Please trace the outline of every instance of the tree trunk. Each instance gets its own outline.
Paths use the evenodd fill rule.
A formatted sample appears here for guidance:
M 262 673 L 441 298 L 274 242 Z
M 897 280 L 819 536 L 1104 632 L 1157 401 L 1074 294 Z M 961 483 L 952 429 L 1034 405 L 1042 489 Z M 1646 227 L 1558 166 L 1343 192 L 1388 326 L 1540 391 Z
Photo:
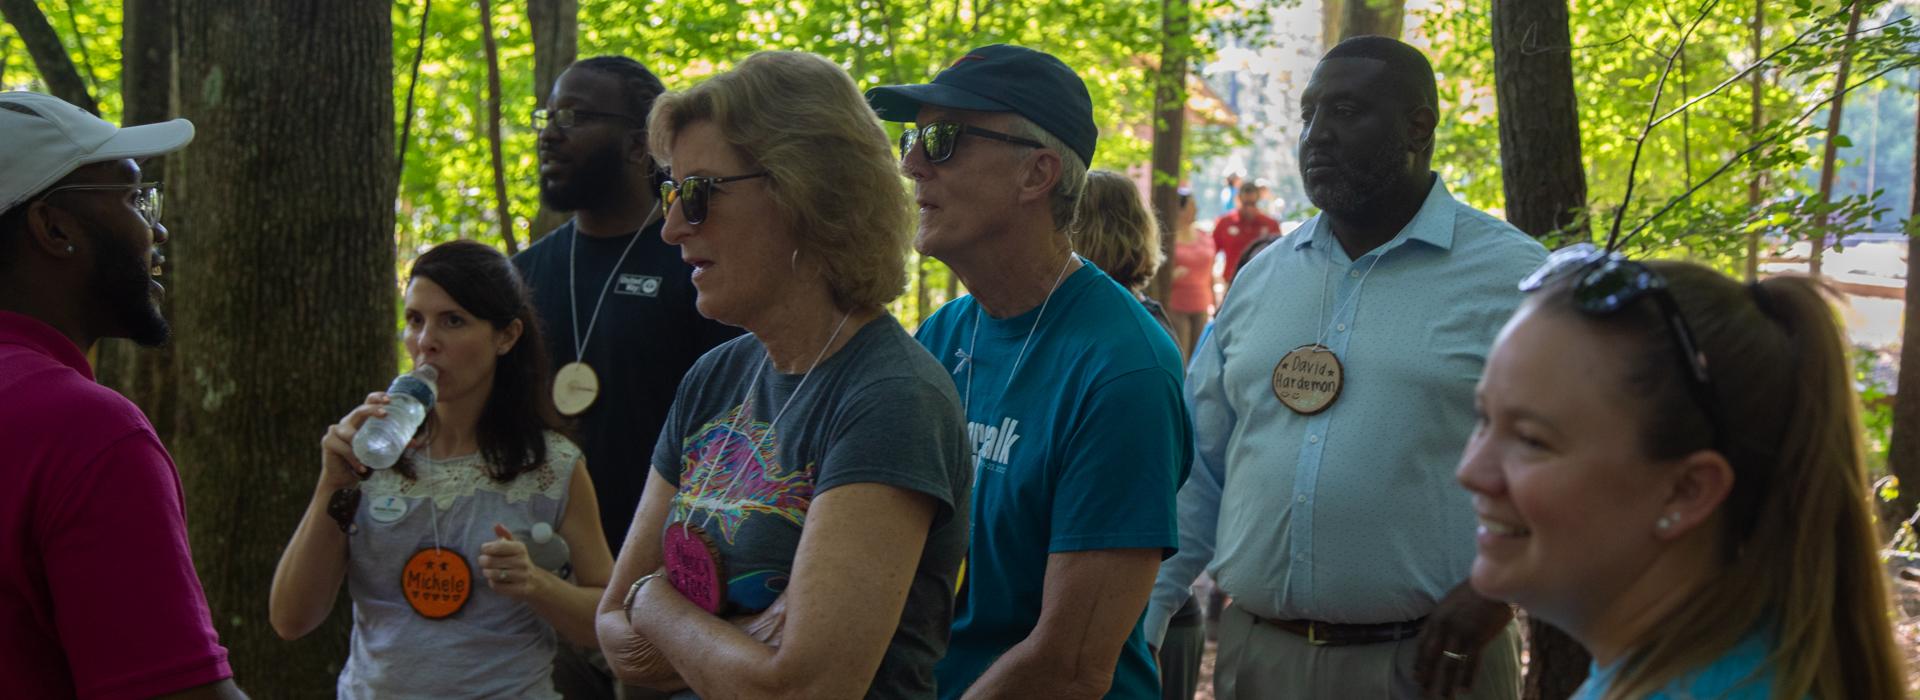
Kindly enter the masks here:
M 1323 44 L 1322 53 L 1336 45 L 1341 38 L 1340 32 L 1343 23 L 1345 0 L 1321 0 L 1322 39 Z
M 1323 49 L 1330 49 L 1341 41 L 1354 36 L 1367 35 L 1379 35 L 1399 39 L 1403 33 L 1405 0 L 1321 0 Z
M 914 292 L 914 307 L 913 324 L 915 328 L 931 314 L 930 303 L 930 291 L 927 286 L 927 258 L 915 252 L 912 256 L 914 264 L 913 288 Z
M 35 0 L 0 0 L 0 14 L 15 30 L 25 45 L 50 94 L 98 115 L 99 108 L 56 31 L 39 8 Z
M 1587 240 L 1590 232 L 1585 214 L 1587 193 L 1581 150 L 1579 122 L 1572 69 L 1566 0 L 1494 0 L 1491 10 L 1500 146 L 1507 219 L 1520 229 L 1537 238 L 1552 236 L 1565 240 Z
M 578 0 L 529 0 L 528 9 L 534 52 L 534 88 L 537 108 L 545 108 L 553 87 L 559 76 L 578 56 Z M 542 203 L 530 225 L 529 242 L 536 240 L 565 222 L 567 214 L 549 209 Z
M 181 420 L 172 449 L 183 476 L 194 557 L 220 634 L 240 684 L 262 697 L 329 696 L 346 653 L 347 607 L 338 606 L 328 623 L 299 642 L 282 642 L 265 623 L 270 583 L 279 555 L 311 497 L 319 461 L 316 446 L 322 431 L 392 376 L 395 366 L 393 35 L 389 0 L 178 0 L 178 111 L 196 123 L 197 140 L 173 158 L 176 208 L 184 234 L 174 240 Z
M 1899 481 L 1899 492 L 1889 524 L 1894 527 L 1912 517 L 1920 500 L 1920 323 L 1916 323 L 1916 314 L 1920 312 L 1920 251 L 1915 250 L 1909 237 L 1903 335 L 1888 458 L 1889 470 Z M 1916 135 L 1910 216 L 1905 228 L 1910 234 L 1920 229 L 1920 109 L 1916 109 Z M 1920 70 L 1915 70 L 1916 89 L 1920 91 Z
M 1378 35 L 1399 39 L 1403 30 L 1405 0 L 1345 0 L 1341 20 L 1340 40 L 1363 35 Z
M 519 249 L 513 233 L 513 222 L 507 197 L 501 130 L 501 83 L 497 45 L 493 30 L 491 0 L 480 0 L 479 5 L 484 55 L 486 64 L 488 89 L 486 101 L 487 128 L 490 150 L 497 218 L 506 253 L 510 255 L 517 253 Z
M 1749 140 L 1758 142 L 1764 126 L 1764 113 L 1763 102 L 1765 82 L 1764 71 L 1757 69 L 1752 72 L 1750 79 L 1750 109 Z M 1765 228 L 1757 228 L 1748 234 L 1745 273 L 1746 280 L 1751 283 L 1759 280 L 1760 244 Z M 1764 47 L 1762 42 L 1765 17 L 1765 0 L 1754 0 L 1754 12 L 1750 28 L 1750 48 L 1754 60 L 1758 60 L 1763 54 Z M 1748 198 L 1750 211 L 1757 211 L 1764 201 L 1765 173 L 1763 169 L 1755 168 L 1749 181 Z
M 1586 215 L 1587 195 L 1581 151 L 1580 130 L 1571 59 L 1571 44 L 1566 0 L 1493 0 L 1491 11 L 1500 148 L 1507 219 L 1533 237 L 1583 241 L 1591 238 Z M 1524 687 L 1527 700 L 1562 700 L 1571 696 L 1587 676 L 1589 657 L 1576 641 L 1540 620 L 1529 618 L 1526 631 L 1530 652 Z
M 1836 174 L 1838 145 L 1836 140 L 1841 134 L 1843 110 L 1847 97 L 1852 48 L 1859 25 L 1863 4 L 1860 0 L 1853 0 L 1846 37 L 1840 48 L 1840 57 L 1835 82 L 1836 87 L 1834 97 L 1829 108 L 1829 117 L 1825 137 L 1819 193 L 1821 204 L 1829 203 Z M 1815 236 L 1809 258 L 1809 274 L 1817 279 L 1822 273 L 1822 262 L 1824 250 L 1829 243 L 1827 233 L 1829 217 L 1821 216 L 1815 227 Z
M 153 123 L 171 119 L 173 40 L 174 29 L 172 0 L 126 0 L 123 4 L 122 88 L 124 126 Z M 176 423 L 174 354 L 171 346 L 149 350 L 122 339 L 107 339 L 99 342 L 95 367 L 98 380 L 133 400 L 146 414 L 164 444 L 171 444 Z M 143 162 L 143 179 L 165 181 L 165 157 L 155 157 Z M 193 235 L 171 219 L 165 222 L 172 237 Z M 161 300 L 162 315 L 173 318 L 172 295 Z M 162 279 L 172 278 L 173 260 L 170 256 L 163 265 Z
M 1151 165 L 1151 205 L 1160 226 L 1160 242 L 1166 264 L 1162 264 L 1149 284 L 1148 295 L 1165 303 L 1170 289 L 1174 257 L 1173 250 L 1178 232 L 1173 230 L 1179 213 L 1178 188 L 1181 175 L 1183 137 L 1185 133 L 1186 87 L 1191 41 L 1191 0 L 1162 0 L 1162 48 L 1156 81 Z

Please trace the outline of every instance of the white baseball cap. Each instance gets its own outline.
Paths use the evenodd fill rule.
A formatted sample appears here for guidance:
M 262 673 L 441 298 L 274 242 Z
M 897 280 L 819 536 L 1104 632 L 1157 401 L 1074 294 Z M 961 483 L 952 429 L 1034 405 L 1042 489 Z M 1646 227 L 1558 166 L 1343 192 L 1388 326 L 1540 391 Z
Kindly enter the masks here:
M 121 128 L 54 96 L 24 91 L 0 91 L 0 134 L 7 135 L 0 139 L 0 212 L 7 211 L 84 165 L 129 158 L 138 159 L 170 153 L 188 144 L 194 136 L 194 126 L 184 118 L 166 122 Z

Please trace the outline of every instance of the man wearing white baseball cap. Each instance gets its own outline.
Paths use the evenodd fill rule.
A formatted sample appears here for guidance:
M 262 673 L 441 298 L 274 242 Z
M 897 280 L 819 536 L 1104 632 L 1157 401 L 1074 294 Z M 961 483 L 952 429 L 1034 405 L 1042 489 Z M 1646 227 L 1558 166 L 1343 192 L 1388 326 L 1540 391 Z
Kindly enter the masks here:
M 184 120 L 121 129 L 55 97 L 27 92 L 0 92 L 0 449 L 0 587 L 0 667 L 10 693 L 23 697 L 244 697 L 233 684 L 226 650 L 220 646 L 190 555 L 184 519 L 183 495 L 176 469 L 145 416 L 129 400 L 95 382 L 85 354 L 99 338 L 124 337 L 149 346 L 163 344 L 170 332 L 157 304 L 164 291 L 149 271 L 159 267 L 167 230 L 161 226 L 158 186 L 142 181 L 139 160 L 180 149 L 193 138 L 193 126 Z

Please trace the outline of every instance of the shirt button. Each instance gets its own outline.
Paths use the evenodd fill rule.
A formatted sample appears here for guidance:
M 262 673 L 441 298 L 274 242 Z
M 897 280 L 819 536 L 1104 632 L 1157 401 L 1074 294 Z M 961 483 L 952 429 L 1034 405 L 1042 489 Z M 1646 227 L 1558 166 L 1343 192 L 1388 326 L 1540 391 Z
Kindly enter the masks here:
M 1337 325 L 1337 330 L 1343 333 L 1346 329 L 1346 325 L 1343 323 Z
M 1296 497 L 1296 501 L 1303 504 L 1307 501 L 1307 497 L 1304 495 L 1299 495 Z
M 1351 270 L 1349 274 L 1350 278 L 1359 278 L 1361 275 L 1360 271 L 1356 270 Z
M 1308 439 L 1309 443 L 1317 443 L 1318 439 L 1317 435 L 1310 435 Z

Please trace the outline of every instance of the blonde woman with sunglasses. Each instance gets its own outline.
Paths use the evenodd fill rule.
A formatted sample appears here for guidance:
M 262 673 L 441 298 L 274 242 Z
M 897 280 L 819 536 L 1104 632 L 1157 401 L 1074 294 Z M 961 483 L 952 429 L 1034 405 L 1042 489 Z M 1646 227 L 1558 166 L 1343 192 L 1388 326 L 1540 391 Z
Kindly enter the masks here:
M 968 523 L 968 455 L 957 394 L 943 370 L 883 308 L 904 289 L 909 214 L 888 139 L 845 71 L 821 57 L 797 52 L 765 52 L 688 91 L 659 98 L 649 121 L 651 151 L 673 174 L 661 193 L 668 213 L 662 235 L 690 265 L 702 315 L 750 331 L 704 356 L 683 380 L 653 456 L 652 473 L 597 618 L 600 641 L 616 674 L 629 683 L 699 697 L 811 697 L 932 698 L 932 665 L 944 654 Z

